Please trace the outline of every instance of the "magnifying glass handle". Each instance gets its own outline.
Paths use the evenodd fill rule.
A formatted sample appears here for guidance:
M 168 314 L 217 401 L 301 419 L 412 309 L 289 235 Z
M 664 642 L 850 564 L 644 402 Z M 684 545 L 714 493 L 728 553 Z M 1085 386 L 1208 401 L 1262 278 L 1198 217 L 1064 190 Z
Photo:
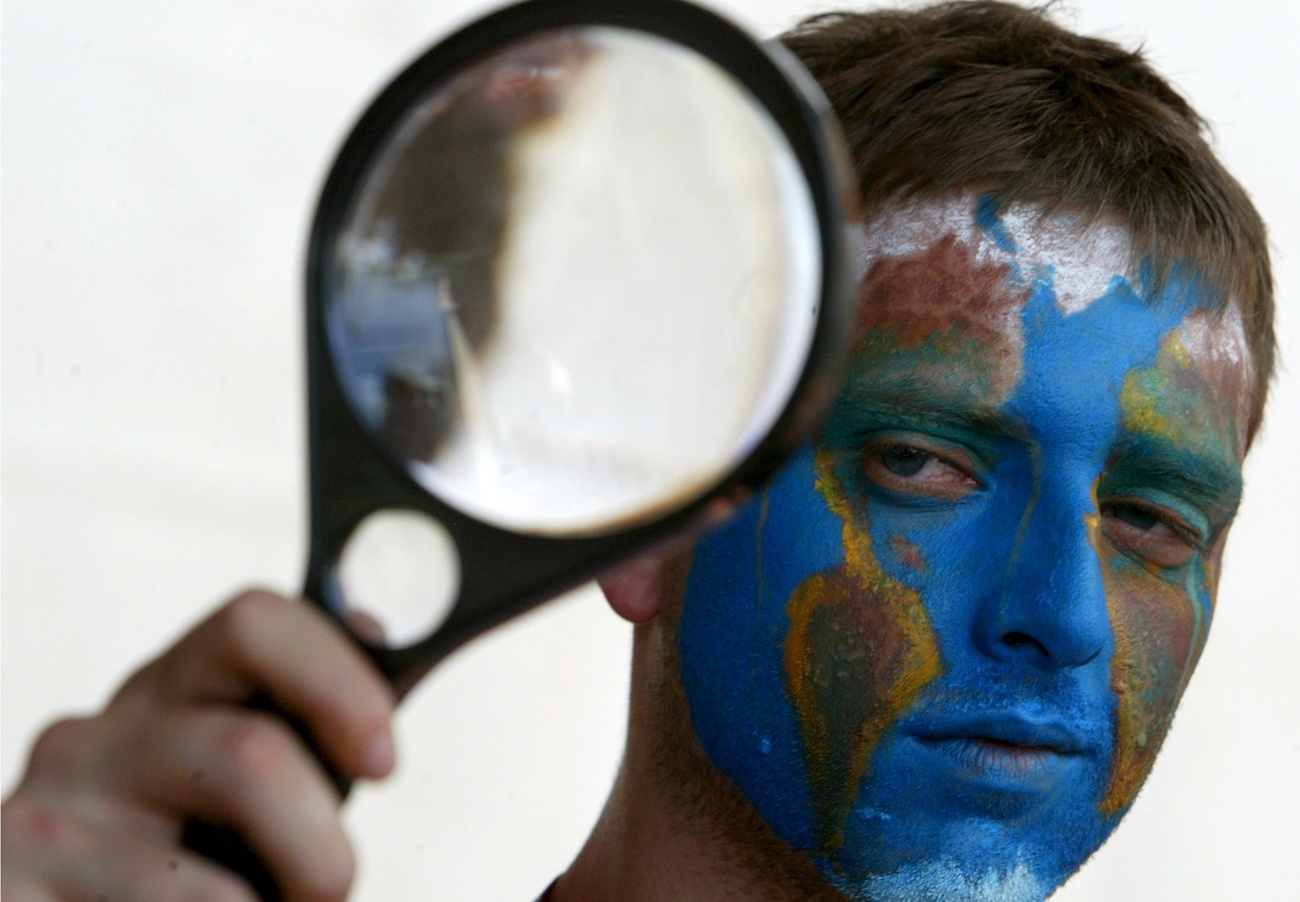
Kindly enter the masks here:
M 240 875 L 264 902 L 279 902 L 282 898 L 281 890 L 273 876 L 239 831 L 227 826 L 199 820 L 191 820 L 185 826 L 181 840 L 183 845 L 214 862 Z M 275 715 L 291 726 L 315 756 L 342 799 L 346 799 L 351 787 L 351 779 L 332 768 L 316 746 L 304 723 L 280 709 L 267 694 L 259 693 L 245 705 L 250 709 Z

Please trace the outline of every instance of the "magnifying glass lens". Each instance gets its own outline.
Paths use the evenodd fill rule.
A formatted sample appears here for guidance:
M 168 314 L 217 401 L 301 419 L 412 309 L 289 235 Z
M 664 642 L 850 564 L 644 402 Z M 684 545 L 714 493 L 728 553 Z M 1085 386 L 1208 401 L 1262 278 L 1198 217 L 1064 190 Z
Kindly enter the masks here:
M 644 522 L 709 490 L 761 441 L 787 403 L 807 357 L 821 293 L 821 255 L 814 203 L 797 160 L 780 128 L 740 83 L 709 59 L 667 40 L 621 27 L 585 26 L 549 31 L 512 43 L 439 87 L 413 108 L 374 157 L 332 250 L 326 314 L 334 366 L 353 410 L 377 443 L 434 496 L 485 522 L 517 532 L 545 535 L 595 535 Z

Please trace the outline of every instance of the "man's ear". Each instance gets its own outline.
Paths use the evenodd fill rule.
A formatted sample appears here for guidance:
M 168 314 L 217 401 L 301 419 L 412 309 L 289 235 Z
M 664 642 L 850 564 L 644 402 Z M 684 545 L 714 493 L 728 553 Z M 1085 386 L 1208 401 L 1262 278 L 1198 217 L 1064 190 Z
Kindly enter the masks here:
M 635 624 L 646 623 L 656 618 L 667 605 L 678 601 L 672 596 L 684 592 L 686 576 L 689 570 L 693 549 L 672 548 L 652 550 L 622 564 L 598 578 L 597 582 L 612 608 L 618 615 Z

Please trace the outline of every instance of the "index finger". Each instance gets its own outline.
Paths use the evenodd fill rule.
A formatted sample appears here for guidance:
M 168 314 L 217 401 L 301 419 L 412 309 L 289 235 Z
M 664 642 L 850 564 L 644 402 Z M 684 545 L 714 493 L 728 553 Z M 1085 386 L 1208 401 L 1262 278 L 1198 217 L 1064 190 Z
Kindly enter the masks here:
M 263 692 L 307 727 L 320 751 L 339 769 L 352 776 L 382 777 L 391 770 L 395 756 L 390 724 L 395 695 L 383 677 L 355 644 L 321 611 L 261 589 L 241 593 L 193 629 L 166 652 L 131 678 L 110 704 L 110 708 L 139 704 L 240 704 Z

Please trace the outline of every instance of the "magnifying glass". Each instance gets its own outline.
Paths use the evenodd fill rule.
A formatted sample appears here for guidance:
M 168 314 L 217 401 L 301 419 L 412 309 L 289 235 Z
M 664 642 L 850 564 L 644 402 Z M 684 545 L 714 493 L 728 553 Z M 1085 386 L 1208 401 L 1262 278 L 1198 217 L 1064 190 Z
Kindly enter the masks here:
M 856 305 L 846 212 L 850 178 L 836 123 L 811 77 L 778 47 L 762 45 L 720 17 L 678 0 L 531 0 L 482 18 L 428 51 L 384 89 L 348 137 L 325 184 L 310 241 L 307 277 L 312 547 L 304 592 L 346 628 L 402 695 L 459 644 L 650 546 L 722 519 L 764 483 L 803 439 L 840 384 Z M 190 831 L 189 844 L 208 852 L 208 841 Z M 276 897 L 264 871 L 258 891 Z

